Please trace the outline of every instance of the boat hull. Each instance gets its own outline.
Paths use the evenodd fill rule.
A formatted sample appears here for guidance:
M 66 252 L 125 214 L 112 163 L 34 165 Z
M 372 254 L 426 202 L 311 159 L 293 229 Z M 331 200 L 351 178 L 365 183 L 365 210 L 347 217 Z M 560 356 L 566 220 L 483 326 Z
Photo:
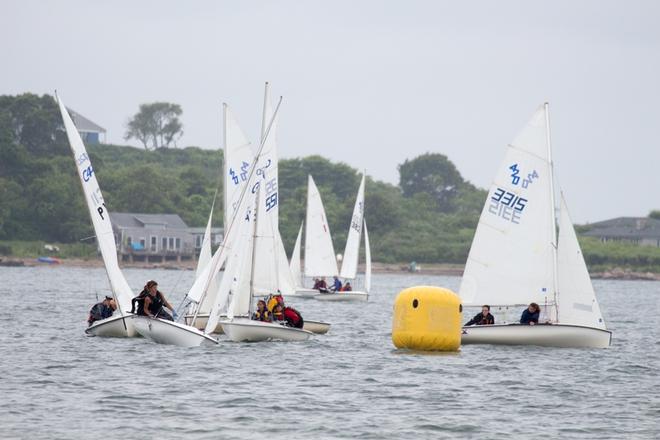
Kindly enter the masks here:
M 351 302 L 368 301 L 368 293 L 359 291 L 351 291 L 347 292 L 320 293 L 313 298 L 321 301 L 328 301 Z
M 300 288 L 296 288 L 295 293 L 286 295 L 286 297 L 308 298 L 312 298 L 317 296 L 321 293 L 316 289 Z
M 195 347 L 204 344 L 218 344 L 217 340 L 205 334 L 196 328 L 179 323 L 158 318 L 151 318 L 144 316 L 133 316 L 134 327 L 139 334 L 157 343 L 173 345 L 184 347 Z
M 311 332 L 315 334 L 326 334 L 329 330 L 332 324 L 319 321 L 312 321 L 304 320 L 304 324 L 303 329 Z M 209 314 L 198 314 L 194 327 L 200 330 L 204 330 L 208 320 Z M 215 330 L 211 333 L 220 334 L 224 334 L 224 331 L 220 322 L 216 326 Z M 194 315 L 187 315 L 184 317 L 186 326 L 191 324 Z M 226 319 L 226 316 L 221 317 Z
M 229 339 L 235 342 L 257 342 L 277 340 L 282 341 L 303 341 L 308 340 L 313 333 L 306 330 L 283 326 L 279 324 L 262 322 L 243 318 L 239 318 L 228 321 L 222 321 L 221 324 L 225 333 Z
M 611 331 L 581 326 L 560 324 L 542 325 L 522 325 L 518 324 L 500 325 L 495 325 L 471 326 L 462 328 L 461 343 L 465 345 L 474 344 L 519 345 L 528 345 L 573 348 L 608 348 L 611 343 Z
M 123 316 L 121 315 L 113 316 L 103 320 L 95 321 L 92 325 L 85 329 L 85 333 L 89 335 L 101 337 L 133 337 L 140 336 L 136 331 L 133 322 L 132 315 L 128 314 Z

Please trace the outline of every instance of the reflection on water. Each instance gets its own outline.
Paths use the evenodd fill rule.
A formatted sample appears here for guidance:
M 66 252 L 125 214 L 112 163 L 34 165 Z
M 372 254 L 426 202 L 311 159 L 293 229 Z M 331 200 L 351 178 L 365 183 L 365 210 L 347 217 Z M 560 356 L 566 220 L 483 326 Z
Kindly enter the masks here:
M 660 414 L 659 376 L 660 342 L 654 312 L 660 311 L 660 283 L 625 281 L 594 281 L 607 325 L 614 332 L 613 347 L 605 350 L 565 349 L 535 347 L 465 346 L 456 354 L 424 353 L 394 349 L 390 339 L 392 306 L 395 295 L 405 287 L 426 284 L 458 289 L 460 278 L 411 275 L 374 275 L 374 293 L 368 303 L 326 303 L 300 299 L 291 302 L 306 318 L 331 321 L 331 332 L 307 342 L 244 344 L 224 342 L 217 346 L 186 349 L 154 344 L 142 339 L 109 339 L 84 337 L 88 308 L 107 292 L 107 279 L 102 269 L 0 267 L 0 295 L 3 312 L 0 318 L 0 438 L 252 438 L 263 433 L 272 438 L 491 438 L 547 435 L 568 438 L 657 438 L 660 434 L 657 421 Z M 178 305 L 192 281 L 193 272 L 128 269 L 125 273 L 136 293 L 149 278 L 155 278 L 172 303 Z

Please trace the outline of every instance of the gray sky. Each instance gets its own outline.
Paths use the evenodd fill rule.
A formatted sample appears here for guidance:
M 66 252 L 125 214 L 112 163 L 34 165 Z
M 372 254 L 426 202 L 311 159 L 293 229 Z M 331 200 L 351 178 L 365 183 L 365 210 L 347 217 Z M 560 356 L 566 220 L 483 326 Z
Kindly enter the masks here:
M 122 143 L 126 120 L 145 102 L 166 101 L 182 104 L 185 135 L 178 144 L 218 148 L 221 143 L 221 102 L 228 101 L 253 143 L 258 134 L 264 81 L 271 81 L 273 94 L 284 96 L 278 139 L 282 158 L 319 154 L 366 171 L 376 179 L 398 183 L 397 164 L 426 152 L 440 152 L 450 157 L 464 177 L 480 187 L 488 187 L 504 154 L 504 150 L 541 102 L 550 101 L 557 180 L 564 190 L 574 221 L 581 223 L 619 216 L 642 216 L 660 207 L 660 2 L 624 1 L 323 1 L 52 1 L 0 0 L 0 94 L 51 93 L 56 87 L 67 105 L 108 129 L 108 142 Z

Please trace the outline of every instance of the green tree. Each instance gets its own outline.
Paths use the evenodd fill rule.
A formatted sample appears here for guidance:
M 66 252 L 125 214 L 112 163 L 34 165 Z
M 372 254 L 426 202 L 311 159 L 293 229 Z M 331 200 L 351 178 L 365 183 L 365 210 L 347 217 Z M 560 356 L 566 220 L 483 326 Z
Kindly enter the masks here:
M 137 139 L 143 144 L 145 149 L 149 149 L 168 148 L 173 142 L 176 147 L 176 141 L 183 135 L 183 124 L 178 120 L 182 113 L 181 107 L 177 104 L 162 102 L 157 102 L 148 104 L 141 104 L 138 112 L 128 121 L 125 136 L 126 140 L 133 138 Z
M 429 193 L 435 201 L 438 209 L 443 212 L 452 212 L 456 207 L 454 202 L 461 188 L 465 183 L 455 166 L 446 156 L 436 153 L 428 153 L 411 160 L 407 160 L 399 166 L 400 186 L 405 197 L 410 197 L 419 193 Z
M 655 219 L 660 220 L 660 210 L 653 210 L 649 213 L 649 217 Z

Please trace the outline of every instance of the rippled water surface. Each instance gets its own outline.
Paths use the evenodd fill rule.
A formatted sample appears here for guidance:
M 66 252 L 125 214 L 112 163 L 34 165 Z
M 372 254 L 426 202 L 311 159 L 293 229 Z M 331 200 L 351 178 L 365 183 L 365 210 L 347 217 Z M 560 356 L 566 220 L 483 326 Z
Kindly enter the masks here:
M 242 344 L 223 342 L 218 346 L 186 349 L 155 344 L 141 338 L 121 339 L 85 337 L 85 318 L 97 295 L 108 293 L 103 269 L 0 267 L 0 354 L 0 438 L 187 438 L 397 438 L 512 438 L 547 436 L 551 438 L 660 438 L 660 342 L 659 338 L 660 282 L 594 281 L 607 326 L 614 332 L 613 346 L 608 349 L 565 349 L 529 347 L 465 346 L 457 354 L 422 354 L 395 350 L 390 340 L 392 301 L 404 287 L 426 284 L 458 289 L 460 278 L 409 275 L 375 275 L 373 293 L 368 303 L 330 305 L 312 300 L 299 300 L 293 303 L 307 318 L 331 321 L 331 332 L 307 342 Z M 173 303 L 178 304 L 192 281 L 192 271 L 125 270 L 130 285 L 138 290 L 147 278 L 154 278 Z

